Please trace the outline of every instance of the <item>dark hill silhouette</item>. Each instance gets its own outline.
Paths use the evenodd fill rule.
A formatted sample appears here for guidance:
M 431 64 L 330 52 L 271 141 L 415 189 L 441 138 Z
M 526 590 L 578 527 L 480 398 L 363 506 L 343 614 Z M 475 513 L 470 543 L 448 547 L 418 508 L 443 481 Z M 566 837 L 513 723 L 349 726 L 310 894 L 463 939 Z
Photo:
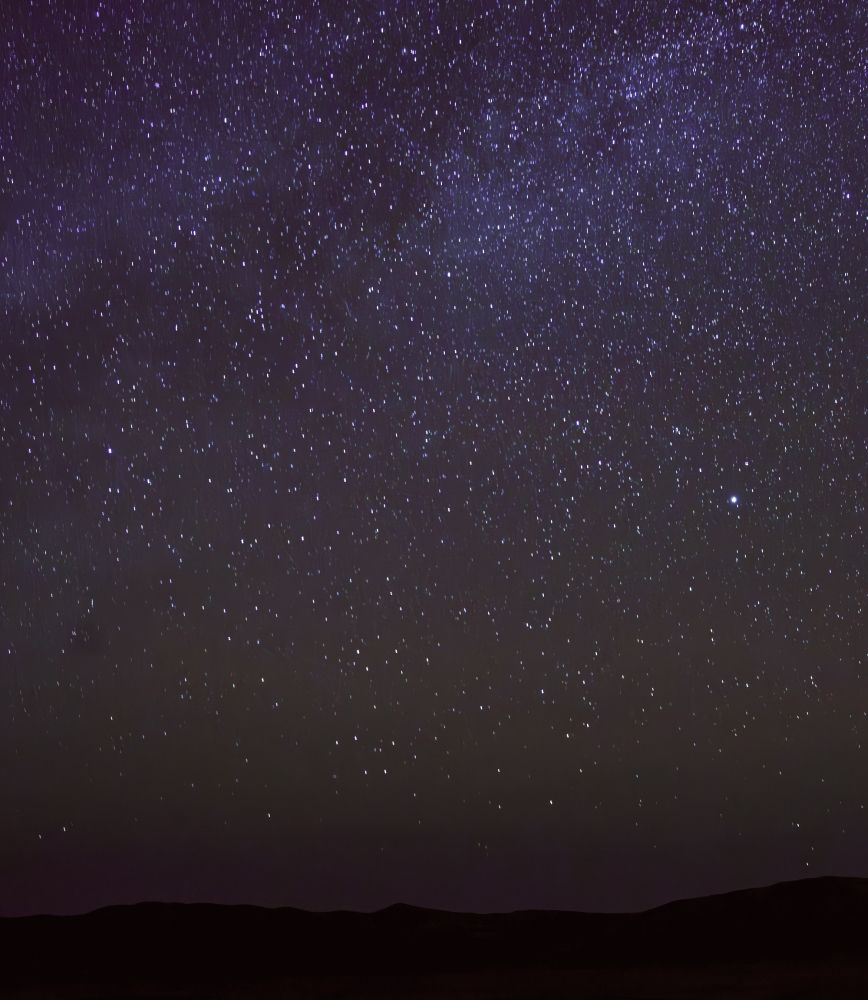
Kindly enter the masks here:
M 376 995 L 498 997 L 540 996 L 621 997 L 708 996 L 763 996 L 868 996 L 868 879 L 817 878 L 671 903 L 636 914 L 600 914 L 562 911 L 523 911 L 493 914 L 455 913 L 397 904 L 371 914 L 342 911 L 317 913 L 288 908 L 152 903 L 104 908 L 81 916 L 40 916 L 0 919 L 0 993 L 6 996 L 229 996 L 254 995 L 362 997 Z

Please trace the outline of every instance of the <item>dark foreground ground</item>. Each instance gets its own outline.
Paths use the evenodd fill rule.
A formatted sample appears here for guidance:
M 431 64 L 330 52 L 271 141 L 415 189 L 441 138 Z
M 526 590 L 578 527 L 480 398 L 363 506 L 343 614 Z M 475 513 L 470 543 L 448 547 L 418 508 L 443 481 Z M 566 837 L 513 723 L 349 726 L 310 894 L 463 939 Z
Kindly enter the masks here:
M 654 998 L 868 998 L 868 879 L 820 878 L 674 903 L 641 914 L 592 914 L 537 911 L 487 915 L 451 913 L 397 905 L 374 914 L 309 912 L 287 909 L 158 904 L 111 908 L 76 917 L 32 917 L 0 920 L 0 996 L 39 998 L 418 997 L 499 998 Z

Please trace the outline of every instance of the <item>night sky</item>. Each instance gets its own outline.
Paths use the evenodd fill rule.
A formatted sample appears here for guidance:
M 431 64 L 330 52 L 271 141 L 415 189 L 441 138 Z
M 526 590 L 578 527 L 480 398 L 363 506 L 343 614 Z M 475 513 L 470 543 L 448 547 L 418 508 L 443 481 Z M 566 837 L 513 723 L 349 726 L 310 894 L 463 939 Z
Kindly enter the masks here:
M 866 9 L 858 3 L 346 2 L 3 0 L 0 52 L 0 913 L 73 910 L 152 898 L 372 909 L 397 900 L 456 909 L 641 908 L 672 898 L 815 874 L 868 875 L 868 672 L 865 617 Z

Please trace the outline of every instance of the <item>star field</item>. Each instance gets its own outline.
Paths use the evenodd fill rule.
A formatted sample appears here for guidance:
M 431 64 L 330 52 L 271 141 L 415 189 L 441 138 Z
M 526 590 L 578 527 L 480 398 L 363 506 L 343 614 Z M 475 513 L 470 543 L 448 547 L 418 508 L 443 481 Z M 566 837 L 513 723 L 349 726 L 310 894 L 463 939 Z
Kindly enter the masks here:
M 3 17 L 0 135 L 0 524 L 2 693 L 0 874 L 4 912 L 58 911 L 153 897 L 371 908 L 396 900 L 476 910 L 529 906 L 618 909 L 806 874 L 867 872 L 868 686 L 865 669 L 865 19 L 857 4 L 485 3 L 11 3 Z

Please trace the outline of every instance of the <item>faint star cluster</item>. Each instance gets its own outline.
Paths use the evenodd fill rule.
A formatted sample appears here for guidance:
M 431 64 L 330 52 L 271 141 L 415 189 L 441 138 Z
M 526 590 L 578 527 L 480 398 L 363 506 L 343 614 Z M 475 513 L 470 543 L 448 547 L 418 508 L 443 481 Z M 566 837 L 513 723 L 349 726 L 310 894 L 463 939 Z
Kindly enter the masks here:
M 846 3 L 491 2 L 290 3 L 273 0 L 55 3 L 32 0 L 5 14 L 0 126 L 0 468 L 3 861 L 4 912 L 73 908 L 155 895 L 365 908 L 397 900 L 467 909 L 531 906 L 618 908 L 811 872 L 865 874 L 868 701 L 865 616 L 865 11 Z

